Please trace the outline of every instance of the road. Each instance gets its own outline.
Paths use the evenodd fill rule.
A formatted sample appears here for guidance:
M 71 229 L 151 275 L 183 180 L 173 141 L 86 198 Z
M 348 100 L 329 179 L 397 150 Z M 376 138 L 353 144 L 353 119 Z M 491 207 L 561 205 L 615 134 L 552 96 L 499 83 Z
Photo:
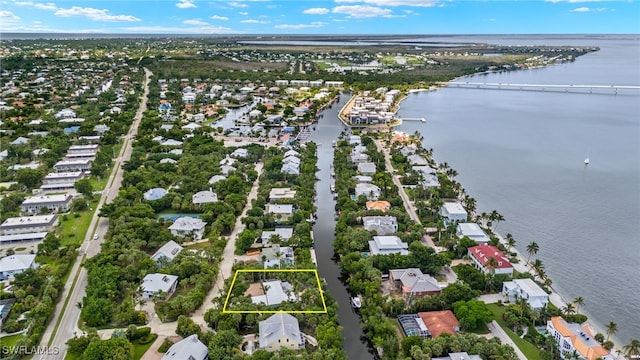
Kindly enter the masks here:
M 527 357 L 523 353 L 496 321 L 495 320 L 487 324 L 488 328 L 494 336 L 499 338 L 503 344 L 510 345 L 514 349 L 516 354 L 520 360 L 527 360 Z
M 58 354 L 45 355 L 44 359 L 63 360 L 67 350 L 66 341 L 78 334 L 82 333 L 77 326 L 80 315 L 80 310 L 76 305 L 83 300 L 87 283 L 87 270 L 80 265 L 83 260 L 94 256 L 100 251 L 104 236 L 108 229 L 108 219 L 98 217 L 99 209 L 104 203 L 112 201 L 117 197 L 122 181 L 123 175 L 122 164 L 130 159 L 132 151 L 132 142 L 147 106 L 150 78 L 152 74 L 148 69 L 144 68 L 145 74 L 145 85 L 140 104 L 128 133 L 124 138 L 124 142 L 119 154 L 115 160 L 113 168 L 95 212 L 84 240 L 80 248 L 79 259 L 73 265 L 68 282 L 65 286 L 60 300 L 56 306 L 56 311 L 43 336 L 40 346 L 47 346 L 51 340 L 49 348 L 58 350 Z M 60 324 L 56 332 L 55 326 L 61 316 Z M 94 234 L 98 236 L 98 240 L 93 240 Z

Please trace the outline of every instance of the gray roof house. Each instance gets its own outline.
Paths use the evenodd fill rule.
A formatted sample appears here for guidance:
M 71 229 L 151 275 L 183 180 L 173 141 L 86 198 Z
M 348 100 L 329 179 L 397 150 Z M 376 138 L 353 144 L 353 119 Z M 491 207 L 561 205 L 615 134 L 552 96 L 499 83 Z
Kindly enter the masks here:
M 409 164 L 419 166 L 424 166 L 428 165 L 428 161 L 423 157 L 419 155 L 415 154 L 407 156 L 407 159 L 409 163 Z
M 36 255 L 34 254 L 25 254 L 23 255 L 12 255 L 0 258 L 0 281 L 4 281 L 30 268 L 36 268 L 37 266 L 35 261 Z
M 176 288 L 178 280 L 178 276 L 159 273 L 151 273 L 153 274 L 148 274 L 143 278 L 143 282 L 141 286 L 142 294 L 143 298 L 148 299 L 152 297 L 156 294 L 161 292 L 166 294 L 170 294 L 174 292 Z
M 420 269 L 414 268 L 410 268 L 406 269 L 399 269 L 389 270 L 389 276 L 390 280 L 399 282 L 402 293 L 405 296 L 420 296 L 438 294 L 442 290 L 435 278 L 427 274 L 423 274 Z
M 300 171 L 299 169 L 299 165 L 297 165 L 294 163 L 289 163 L 285 162 L 282 166 L 281 171 L 283 173 L 293 175 L 299 175 Z
M 261 258 L 264 257 L 263 265 L 265 269 L 274 268 L 281 268 L 282 265 L 292 265 L 295 263 L 294 256 L 294 252 L 293 248 L 289 247 L 282 247 L 278 245 L 273 245 L 275 246 L 264 248 L 262 249 Z
M 148 201 L 158 200 L 164 197 L 168 192 L 168 191 L 162 188 L 153 188 L 146 191 L 143 195 L 144 199 Z
M 221 169 L 221 173 L 226 176 L 231 172 L 233 172 L 237 170 L 235 167 L 228 165 L 223 165 L 219 168 Z
M 364 163 L 369 161 L 369 156 L 366 154 L 362 153 L 358 153 L 350 156 L 350 161 L 353 163 Z
M 269 201 L 284 199 L 292 199 L 296 196 L 296 191 L 289 188 L 272 188 L 269 195 Z
M 377 172 L 375 163 L 369 162 L 362 162 L 357 164 L 357 171 L 363 175 L 373 175 Z
M 386 255 L 393 254 L 408 255 L 408 243 L 402 242 L 400 238 L 396 236 L 374 236 L 372 241 L 369 241 L 369 246 L 371 255 Z
M 208 347 L 201 342 L 196 334 L 193 334 L 172 345 L 163 356 L 161 360 L 208 360 Z
M 356 198 L 363 194 L 368 200 L 378 200 L 381 194 L 381 191 L 379 187 L 373 184 L 367 183 L 357 183 L 355 189 L 355 194 Z
M 210 189 L 211 190 L 205 190 L 195 193 L 192 197 L 192 201 L 194 205 L 198 205 L 217 202 L 218 200 L 217 194 L 215 193 Z
M 282 348 L 289 348 L 295 350 L 304 348 L 304 334 L 300 332 L 298 320 L 292 315 L 285 313 L 277 313 L 264 320 L 259 323 L 259 348 L 271 351 L 277 351 Z
M 471 355 L 466 352 L 459 352 L 457 353 L 449 353 L 448 356 L 444 357 L 432 358 L 432 360 L 482 360 L 482 358 L 478 355 Z
M 293 214 L 294 208 L 293 210 L 293 205 L 289 204 L 267 204 L 266 207 L 266 212 L 270 214 L 279 215 L 282 220 L 286 220 L 287 218 Z
M 488 243 L 490 240 L 489 236 L 483 231 L 477 223 L 458 223 L 456 229 L 456 235 L 458 238 L 462 238 L 466 236 L 472 240 L 479 244 Z
M 223 175 L 214 175 L 209 179 L 208 183 L 212 185 L 220 181 L 228 179 Z
M 195 239 L 202 239 L 204 234 L 204 230 L 206 223 L 198 218 L 186 217 L 187 216 L 176 219 L 175 222 L 168 228 L 174 236 L 185 237 L 189 237 Z
M 263 231 L 261 235 L 261 239 L 262 243 L 263 246 L 269 244 L 271 237 L 276 235 L 280 237 L 285 242 L 289 240 L 293 235 L 293 228 L 282 227 L 280 228 L 276 228 L 272 231 Z
M 233 151 L 230 155 L 231 157 L 238 158 L 245 158 L 249 155 L 249 151 L 247 149 L 243 148 L 237 148 L 237 149 Z
M 261 284 L 265 293 L 264 295 L 259 295 L 251 297 L 253 303 L 256 304 L 277 305 L 283 302 L 288 301 L 295 301 L 296 297 L 293 291 L 293 287 L 290 283 L 277 280 L 272 281 L 266 281 Z
M 392 216 L 366 216 L 362 217 L 363 225 L 364 229 L 368 231 L 375 231 L 379 235 L 389 235 L 394 233 L 398 231 L 398 226 L 397 219 Z
M 183 247 L 174 241 L 172 240 L 164 244 L 161 248 L 157 250 L 151 258 L 153 260 L 157 263 L 162 263 L 164 258 L 167 261 L 172 261 L 183 249 Z

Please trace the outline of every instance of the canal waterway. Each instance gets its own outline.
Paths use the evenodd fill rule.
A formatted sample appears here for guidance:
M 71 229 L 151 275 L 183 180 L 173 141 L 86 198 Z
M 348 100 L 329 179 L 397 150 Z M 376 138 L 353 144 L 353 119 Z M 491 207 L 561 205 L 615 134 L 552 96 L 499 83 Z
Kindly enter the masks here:
M 344 347 L 349 360 L 366 360 L 375 358 L 365 339 L 358 314 L 353 310 L 350 304 L 350 296 L 340 278 L 341 273 L 337 263 L 333 260 L 334 254 L 333 243 L 335 232 L 335 201 L 330 189 L 333 180 L 331 176 L 334 152 L 331 142 L 337 140 L 340 134 L 345 128 L 338 118 L 338 112 L 346 103 L 350 99 L 350 95 L 343 94 L 337 103 L 323 111 L 319 122 L 313 126 L 315 130 L 311 133 L 311 140 L 318 144 L 318 165 L 319 170 L 316 175 L 319 180 L 316 185 L 317 199 L 317 212 L 318 218 L 313 227 L 316 256 L 318 260 L 318 274 L 326 280 L 328 293 L 338 302 L 338 315 L 340 324 L 343 328 Z

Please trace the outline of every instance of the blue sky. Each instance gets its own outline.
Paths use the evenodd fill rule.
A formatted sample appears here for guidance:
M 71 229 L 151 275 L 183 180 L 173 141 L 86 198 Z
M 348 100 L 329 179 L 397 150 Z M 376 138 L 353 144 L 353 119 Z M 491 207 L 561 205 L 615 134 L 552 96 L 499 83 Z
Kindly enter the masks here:
M 587 34 L 640 33 L 640 0 L 538 0 L 534 1 L 504 0 L 324 0 L 319 1 L 279 0 L 239 0 L 233 1 L 203 0 L 115 0 L 107 1 L 85 0 L 40 1 L 32 0 L 0 0 L 0 32 L 73 32 L 96 33 L 195 34 Z

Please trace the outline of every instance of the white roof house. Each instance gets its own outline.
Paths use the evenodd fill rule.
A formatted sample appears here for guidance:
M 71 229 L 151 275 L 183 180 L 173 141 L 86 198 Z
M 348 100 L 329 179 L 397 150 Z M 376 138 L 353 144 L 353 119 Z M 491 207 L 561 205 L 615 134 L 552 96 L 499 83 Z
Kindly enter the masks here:
M 277 280 L 272 281 L 266 281 L 261 284 L 265 292 L 265 295 L 252 296 L 252 302 L 256 304 L 277 305 L 286 301 L 295 301 L 296 297 L 293 291 L 293 287 L 290 283 Z
M 178 276 L 159 273 L 151 273 L 153 274 L 148 274 L 143 278 L 143 282 L 141 286 L 141 289 L 143 293 L 143 298 L 148 299 L 161 292 L 165 294 L 170 294 L 174 292 L 176 288 L 178 280 Z
M 299 164 L 297 165 L 294 163 L 289 162 L 285 162 L 282 166 L 281 171 L 283 173 L 293 175 L 299 175 L 300 171 L 299 168 Z
M 73 197 L 69 194 L 59 194 L 55 195 L 47 195 L 27 197 L 21 204 L 21 211 L 25 213 L 30 213 L 34 214 L 39 212 L 46 207 L 51 212 L 63 212 L 68 211 Z
M 262 243 L 263 246 L 269 244 L 270 240 L 272 236 L 279 236 L 282 240 L 286 242 L 287 241 L 293 236 L 293 228 L 282 227 L 280 228 L 276 228 L 272 231 L 263 231 L 261 235 L 261 239 Z
M 183 249 L 183 247 L 174 241 L 170 240 L 154 253 L 151 259 L 158 263 L 164 260 L 161 259 L 166 259 L 166 261 L 172 261 Z
M 210 189 L 211 190 L 205 190 L 195 193 L 192 197 L 192 201 L 194 205 L 198 205 L 217 202 L 218 200 L 217 194 L 215 193 Z
M 161 360 L 204 360 L 208 359 L 208 347 L 199 340 L 197 335 L 193 334 L 172 345 L 163 356 Z
M 220 168 L 222 174 L 226 176 L 231 172 L 233 172 L 237 170 L 235 167 L 228 165 L 222 165 Z
M 10 143 L 12 145 L 23 145 L 29 143 L 29 139 L 21 136 L 17 138 Z
M 212 185 L 220 181 L 228 179 L 225 177 L 227 176 L 219 175 L 215 175 L 211 177 L 208 182 Z
M 5 220 L 0 226 L 0 235 L 14 235 L 26 233 L 47 232 L 51 231 L 58 223 L 58 215 L 37 215 L 39 216 L 16 217 L 12 217 Z
M 289 188 L 272 188 L 269 195 L 269 199 L 270 201 L 282 199 L 292 199 L 296 196 L 296 191 Z
M 264 258 L 263 265 L 265 269 L 274 268 L 279 268 L 283 265 L 290 265 L 294 264 L 295 260 L 294 255 L 294 250 L 292 247 L 288 247 L 276 245 L 262 249 L 261 258 Z
M 407 157 L 407 162 L 408 160 L 409 164 L 419 166 L 424 166 L 428 165 L 428 161 L 423 157 L 419 155 L 415 154 L 414 154 Z
M 280 217 L 284 220 L 293 214 L 294 209 L 292 204 L 266 204 L 266 212 L 269 214 L 273 214 L 277 216 L 280 215 Z
M 57 162 L 54 166 L 54 170 L 58 172 L 89 171 L 92 165 L 93 159 L 89 158 L 84 159 L 70 160 L 62 160 Z
M 165 164 L 169 163 L 170 164 L 174 164 L 178 163 L 178 161 L 171 158 L 164 158 L 159 161 L 160 164 Z
M 218 163 L 220 164 L 218 165 L 230 165 L 232 166 L 237 161 L 236 159 L 231 157 L 228 155 Z
M 395 233 L 398 229 L 398 225 L 396 217 L 390 216 L 368 216 L 362 217 L 363 225 L 364 229 L 368 231 L 375 231 L 379 235 L 389 235 Z
M 188 237 L 196 239 L 202 239 L 204 233 L 204 229 L 207 223 L 197 218 L 187 217 L 180 217 L 168 228 L 174 236 L 184 237 Z
M 408 255 L 408 243 L 402 242 L 400 238 L 396 236 L 374 236 L 372 241 L 369 241 L 369 246 L 371 255 L 382 255 L 395 254 Z
M 238 158 L 245 158 L 249 155 L 249 151 L 247 149 L 241 148 L 237 148 L 239 149 L 235 149 L 230 155 L 231 157 Z
M 146 191 L 143 195 L 144 199 L 148 201 L 158 200 L 164 197 L 168 192 L 168 191 L 162 188 L 153 188 Z
M 276 313 L 268 318 L 259 322 L 259 348 L 271 351 L 276 351 L 284 347 L 296 350 L 304 348 L 304 334 L 300 332 L 298 320 L 292 315 L 285 313 Z
M 483 231 L 477 223 L 458 223 L 456 229 L 456 234 L 459 239 L 466 236 L 472 240 L 479 244 L 482 243 L 488 243 L 490 240 L 489 236 Z
M 507 281 L 503 283 L 503 294 L 508 297 L 509 301 L 513 302 L 519 299 L 525 299 L 532 309 L 539 310 L 546 306 L 549 300 L 549 297 L 547 293 L 531 279 L 526 278 L 524 279 L 515 279 L 511 281 Z
M 467 220 L 468 214 L 461 204 L 458 202 L 445 202 L 442 206 L 440 210 L 440 215 L 444 218 L 445 222 L 450 222 L 459 221 L 464 222 Z
M 381 191 L 379 187 L 373 184 L 367 183 L 357 183 L 355 189 L 355 194 L 356 198 L 363 194 L 368 200 L 378 200 L 381 195 Z
M 24 255 L 12 255 L 0 258 L 0 281 L 4 281 L 30 268 L 34 268 L 38 265 L 35 262 L 36 254 L 26 254 Z
M 294 157 L 298 157 L 300 155 L 299 152 L 296 151 L 292 149 L 291 149 L 284 153 L 283 158 L 287 158 L 292 156 Z
M 374 175 L 377 171 L 376 166 L 374 163 L 370 162 L 362 162 L 357 165 L 358 172 L 364 175 Z

